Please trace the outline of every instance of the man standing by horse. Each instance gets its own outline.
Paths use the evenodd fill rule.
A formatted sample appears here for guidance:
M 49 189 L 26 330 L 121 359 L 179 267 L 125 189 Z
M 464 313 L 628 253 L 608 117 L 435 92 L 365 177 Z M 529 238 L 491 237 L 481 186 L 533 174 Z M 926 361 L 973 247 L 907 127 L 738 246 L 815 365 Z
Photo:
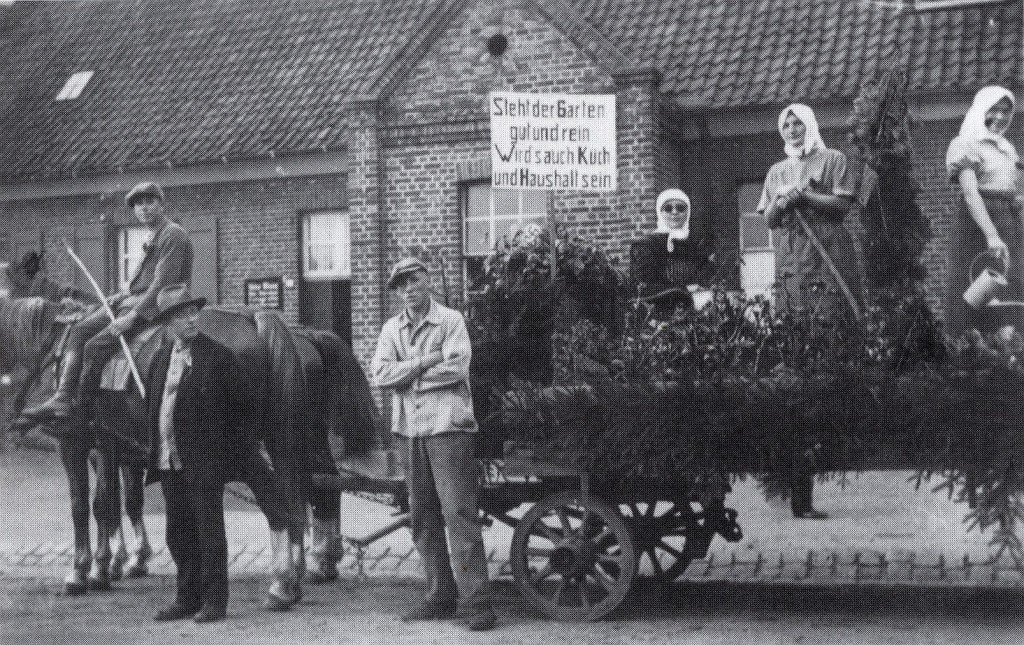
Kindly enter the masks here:
M 112 321 L 102 307 L 76 324 L 71 331 L 64 356 L 58 389 L 52 397 L 38 406 L 24 410 L 23 415 L 32 418 L 68 417 L 75 407 L 75 392 L 79 405 L 88 406 L 94 398 L 103 367 L 107 360 L 119 350 L 119 337 L 136 332 L 148 323 L 157 313 L 157 296 L 161 289 L 172 284 L 191 282 L 193 258 L 192 244 L 183 228 L 168 219 L 165 213 L 165 196 L 159 185 L 153 182 L 141 182 L 125 195 L 126 205 L 150 232 L 150 239 L 144 246 L 144 257 L 129 282 L 128 289 L 109 298 L 110 307 L 120 314 Z M 89 410 L 82 410 L 82 419 L 89 420 Z
M 405 258 L 392 268 L 387 287 L 398 290 L 405 304 L 404 311 L 384 324 L 371 368 L 377 386 L 392 390 L 392 431 L 406 438 L 406 466 L 412 536 L 424 566 L 428 587 L 427 597 L 419 606 L 404 616 L 404 620 L 434 620 L 454 616 L 457 599 L 461 599 L 463 617 L 470 630 L 488 630 L 497 623 L 490 602 L 487 563 L 478 515 L 479 483 L 474 451 L 477 429 L 469 383 L 471 345 L 463 315 L 431 299 L 430 282 L 426 266 L 416 258 Z M 446 526 L 451 548 L 449 555 Z
M 157 296 L 158 313 L 154 321 L 164 324 L 174 342 L 165 342 L 154 359 L 148 382 L 150 443 L 147 479 L 161 481 L 167 513 L 166 541 L 178 571 L 176 598 L 173 603 L 156 614 L 155 620 L 164 621 L 193 617 L 196 622 L 212 622 L 224 618 L 228 601 L 227 545 L 223 505 L 224 488 L 235 465 L 245 463 L 258 452 L 256 441 L 242 430 L 241 423 L 246 411 L 242 369 L 231 351 L 198 331 L 197 317 L 206 299 L 193 297 L 184 283 L 163 288 Z

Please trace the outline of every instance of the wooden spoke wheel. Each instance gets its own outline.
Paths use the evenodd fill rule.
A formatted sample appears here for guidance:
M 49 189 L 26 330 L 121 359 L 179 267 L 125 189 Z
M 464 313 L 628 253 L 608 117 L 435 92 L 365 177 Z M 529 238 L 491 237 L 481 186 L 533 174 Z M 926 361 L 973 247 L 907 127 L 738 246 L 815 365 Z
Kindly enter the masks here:
M 714 533 L 705 523 L 702 510 L 696 510 L 687 502 L 670 502 L 653 500 L 619 505 L 622 513 L 633 534 L 638 554 L 638 575 L 650 576 L 661 582 L 672 582 L 684 573 L 688 565 L 695 559 L 704 558 Z
M 521 593 L 534 607 L 559 620 L 596 620 L 614 610 L 625 598 L 632 586 L 637 567 L 637 553 L 629 527 L 615 508 L 592 495 L 585 497 L 578 491 L 564 491 L 542 499 L 525 514 L 514 531 L 510 551 L 512 573 Z

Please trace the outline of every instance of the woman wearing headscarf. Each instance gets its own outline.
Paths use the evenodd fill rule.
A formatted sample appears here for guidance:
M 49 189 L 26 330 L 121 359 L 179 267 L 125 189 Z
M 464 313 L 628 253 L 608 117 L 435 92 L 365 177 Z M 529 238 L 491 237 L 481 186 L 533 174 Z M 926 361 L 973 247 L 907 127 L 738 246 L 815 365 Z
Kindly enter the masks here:
M 956 138 L 951 141 L 946 156 L 946 164 L 950 180 L 959 185 L 962 198 L 959 216 L 954 228 L 951 286 L 948 303 L 950 330 L 960 334 L 968 327 L 991 330 L 998 326 L 999 320 L 992 310 L 975 310 L 964 302 L 962 295 L 973 279 L 971 263 L 983 251 L 989 251 L 989 258 L 998 270 L 1006 273 L 1008 288 L 1000 298 L 1010 300 L 1020 300 L 1024 294 L 1022 283 L 1024 256 L 1024 235 L 1020 211 L 1019 158 L 1014 146 L 1004 135 L 1012 120 L 1015 104 L 1014 94 L 1001 86 L 987 86 L 978 91 Z
M 777 307 L 783 309 L 794 308 L 833 312 L 846 301 L 836 278 L 798 220 L 797 214 L 801 215 L 824 248 L 855 299 L 860 300 L 860 278 L 852 238 L 842 221 L 856 204 L 857 178 L 847 170 L 847 159 L 842 152 L 827 147 L 821 137 L 815 114 L 811 108 L 802 104 L 792 104 L 781 112 L 778 119 L 778 130 L 785 144 L 786 159 L 774 164 L 767 174 L 758 210 L 767 217 L 772 228 L 775 252 Z M 813 291 L 816 284 L 825 285 L 825 290 Z
M 657 216 L 657 230 L 632 244 L 630 266 L 633 282 L 641 301 L 651 306 L 650 316 L 658 320 L 665 320 L 671 317 L 678 306 L 693 307 L 693 299 L 690 288 L 695 285 L 707 287 L 713 276 L 714 270 L 707 247 L 703 242 L 693 240 L 690 235 L 691 205 L 689 197 L 680 189 L 675 188 L 662 191 L 656 200 Z
M 849 304 L 837 279 L 799 221 L 801 217 L 819 241 L 854 299 L 860 300 L 860 280 L 852 237 L 842 222 L 856 204 L 857 180 L 847 169 L 847 159 L 843 153 L 827 147 L 821 137 L 815 115 L 811 108 L 802 104 L 792 104 L 781 112 L 778 119 L 778 130 L 785 144 L 786 159 L 774 164 L 767 174 L 758 211 L 766 216 L 773 231 L 776 271 L 776 307 L 781 311 L 808 311 L 833 315 Z M 827 514 L 814 509 L 812 502 L 813 476 L 807 463 L 796 463 L 791 483 L 791 505 L 794 518 L 825 519 Z

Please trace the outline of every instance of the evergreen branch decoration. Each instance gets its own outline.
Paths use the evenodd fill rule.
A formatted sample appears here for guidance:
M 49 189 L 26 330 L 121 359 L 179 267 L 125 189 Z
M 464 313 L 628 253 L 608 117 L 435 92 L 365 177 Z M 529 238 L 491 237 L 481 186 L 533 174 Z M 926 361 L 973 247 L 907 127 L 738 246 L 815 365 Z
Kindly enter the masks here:
M 848 143 L 847 155 L 853 168 L 861 172 L 862 193 L 868 200 L 861 211 L 860 220 L 864 230 L 864 246 L 866 278 L 869 287 L 875 289 L 895 288 L 906 292 L 911 291 L 924 276 L 921 254 L 928 235 L 928 223 L 915 199 L 921 188 L 913 174 L 913 152 L 910 133 L 911 123 L 906 96 L 907 78 L 898 58 L 876 80 L 867 82 L 854 102 L 853 110 L 847 121 Z
M 793 471 L 811 466 L 818 472 L 853 472 L 880 467 L 916 470 L 915 483 L 946 491 L 952 498 L 973 502 L 964 527 L 990 532 L 995 549 L 1023 556 L 1016 530 L 1022 516 L 1024 433 L 1020 432 L 1019 402 L 1024 391 L 1024 337 L 1008 331 L 990 337 L 975 333 L 956 342 L 944 337 L 920 300 L 910 295 L 868 310 L 865 326 L 819 316 L 812 310 L 778 314 L 764 298 L 750 299 L 718 289 L 710 305 L 699 311 L 686 311 L 655 327 L 632 327 L 617 335 L 586 319 L 555 337 L 554 354 L 559 385 L 512 387 L 485 433 L 552 451 L 559 459 L 620 485 L 642 486 L 668 480 L 685 484 L 698 496 L 719 494 L 728 478 L 752 474 L 771 486 L 788 480 Z

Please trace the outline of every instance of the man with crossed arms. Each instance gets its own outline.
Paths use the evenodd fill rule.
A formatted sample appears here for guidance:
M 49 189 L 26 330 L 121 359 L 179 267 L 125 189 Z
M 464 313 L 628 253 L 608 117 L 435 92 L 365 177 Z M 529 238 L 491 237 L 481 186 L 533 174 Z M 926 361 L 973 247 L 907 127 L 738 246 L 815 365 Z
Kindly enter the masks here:
M 454 616 L 457 600 L 461 602 L 460 612 L 467 626 L 474 631 L 491 629 L 496 622 L 490 601 L 487 565 L 478 514 L 479 481 L 473 446 L 477 431 L 469 383 L 470 341 L 462 314 L 432 300 L 427 267 L 417 258 L 406 258 L 393 266 L 387 285 L 399 293 L 406 308 L 384 324 L 371 368 L 376 386 L 392 390 L 392 431 L 405 437 L 407 454 L 406 465 L 412 535 L 424 566 L 428 587 L 426 599 L 402 618 L 407 621 L 440 619 Z M 445 531 L 446 525 L 450 539 L 450 556 Z

